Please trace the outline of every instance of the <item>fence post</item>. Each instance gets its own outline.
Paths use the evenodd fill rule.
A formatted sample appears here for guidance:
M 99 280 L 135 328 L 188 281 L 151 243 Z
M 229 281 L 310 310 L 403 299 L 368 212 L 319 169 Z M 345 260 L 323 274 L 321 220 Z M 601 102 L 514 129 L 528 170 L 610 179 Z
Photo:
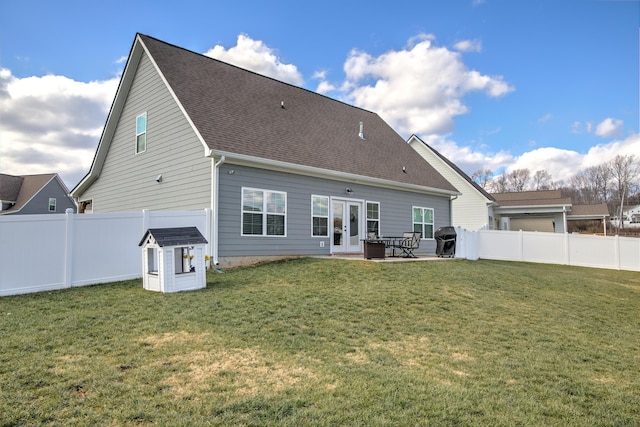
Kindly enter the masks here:
M 619 270 L 621 269 L 621 264 L 620 259 L 621 255 L 620 250 L 620 243 L 619 236 L 617 233 L 615 236 L 615 245 L 614 249 L 615 265 L 616 269 Z
M 64 272 L 64 288 L 71 288 L 73 284 L 72 278 L 73 272 L 73 260 L 74 252 L 73 254 L 74 238 L 74 210 L 68 207 L 65 212 L 66 216 L 65 217 L 65 254 L 64 261 L 65 259 Z
M 564 236 L 564 243 L 565 261 L 565 265 L 571 265 L 570 262 L 570 235 L 569 233 L 565 231 Z

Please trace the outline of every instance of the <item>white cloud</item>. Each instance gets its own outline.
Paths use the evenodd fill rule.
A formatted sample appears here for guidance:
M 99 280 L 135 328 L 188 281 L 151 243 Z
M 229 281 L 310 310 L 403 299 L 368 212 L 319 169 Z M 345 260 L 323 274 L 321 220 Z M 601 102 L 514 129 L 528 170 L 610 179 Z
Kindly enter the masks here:
M 411 39 L 405 49 L 387 52 L 377 57 L 356 49 L 351 51 L 344 65 L 346 80 L 342 87 L 345 92 L 346 100 L 360 107 L 376 112 L 400 133 L 406 136 L 412 133 L 423 134 L 448 134 L 454 129 L 454 117 L 468 112 L 468 108 L 463 102 L 464 96 L 472 92 L 483 92 L 490 97 L 500 97 L 514 90 L 501 76 L 488 76 L 467 68 L 461 59 L 460 53 L 433 44 L 433 35 L 422 34 Z
M 611 160 L 617 155 L 637 155 L 640 151 L 640 135 L 634 134 L 624 139 L 617 140 L 591 147 L 585 154 L 574 151 L 550 147 L 536 148 L 516 157 L 507 152 L 491 153 L 485 153 L 478 151 L 473 151 L 468 147 L 458 147 L 454 142 L 435 142 L 434 147 L 470 175 L 475 171 L 481 169 L 499 170 L 503 168 L 507 171 L 528 168 L 532 174 L 539 170 L 545 170 L 551 174 L 554 181 L 562 180 L 566 183 L 577 173 L 589 167 L 599 165 Z
M 420 137 L 423 141 L 432 146 L 439 152 L 470 176 L 476 171 L 481 169 L 483 170 L 488 169 L 496 171 L 510 164 L 516 159 L 508 151 L 490 152 L 484 151 L 485 146 L 481 146 L 479 150 L 468 146 L 460 146 L 454 141 L 435 135 Z
M 462 52 L 482 52 L 482 43 L 478 40 L 462 40 L 454 44 L 454 48 Z
M 318 85 L 316 89 L 316 92 L 321 94 L 325 94 L 333 91 L 337 88 L 332 84 L 327 81 L 321 81 Z
M 548 113 L 544 115 L 537 120 L 538 123 L 544 123 L 548 121 L 552 118 L 552 115 L 549 113 Z
M 227 50 L 223 46 L 217 45 L 205 53 L 206 56 L 221 60 L 246 69 L 295 85 L 301 86 L 305 81 L 295 65 L 282 63 L 273 50 L 261 41 L 252 39 L 248 36 L 242 34 L 238 36 L 236 46 L 232 47 Z
M 321 80 L 316 89 L 316 93 L 325 94 L 336 90 L 338 88 L 334 84 L 330 83 L 327 79 L 327 73 L 327 70 L 317 71 L 313 74 L 312 79 L 317 80 Z
M 4 173 L 19 175 L 57 172 L 69 187 L 74 186 L 90 167 L 107 115 L 118 85 L 118 79 L 85 83 L 72 80 L 63 76 L 48 75 L 40 77 L 17 78 L 7 69 L 0 69 L 0 170 Z
M 624 121 L 620 120 L 611 118 L 607 118 L 598 124 L 595 131 L 596 135 L 607 138 L 613 138 L 618 137 L 622 135 Z

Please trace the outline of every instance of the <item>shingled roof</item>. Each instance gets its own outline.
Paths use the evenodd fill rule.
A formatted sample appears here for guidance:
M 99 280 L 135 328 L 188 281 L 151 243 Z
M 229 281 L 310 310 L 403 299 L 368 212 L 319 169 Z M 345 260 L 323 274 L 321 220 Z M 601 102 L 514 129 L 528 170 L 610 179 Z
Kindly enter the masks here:
M 176 246 L 186 246 L 198 244 L 207 244 L 208 242 L 196 227 L 175 227 L 171 228 L 156 228 L 148 229 L 145 233 L 138 246 L 142 246 L 150 235 L 155 241 L 157 245 L 161 247 Z
M 327 170 L 424 187 L 446 193 L 457 194 L 457 189 L 414 151 L 404 139 L 376 114 L 299 87 L 294 86 L 164 42 L 146 35 L 138 34 L 137 40 L 141 42 L 207 146 L 216 153 L 231 153 L 322 170 Z M 365 139 L 359 137 L 361 123 Z
M 491 194 L 501 207 L 514 206 L 543 206 L 550 205 L 554 206 L 571 205 L 572 201 L 570 197 L 562 197 L 561 190 L 540 190 L 538 191 L 508 192 L 502 193 L 493 193 Z

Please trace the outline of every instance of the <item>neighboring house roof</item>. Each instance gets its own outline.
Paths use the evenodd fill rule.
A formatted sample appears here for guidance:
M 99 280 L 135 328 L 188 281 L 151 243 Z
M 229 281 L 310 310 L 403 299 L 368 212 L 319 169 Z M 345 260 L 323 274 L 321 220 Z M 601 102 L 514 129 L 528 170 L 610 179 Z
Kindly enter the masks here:
M 422 190 L 448 195 L 458 194 L 458 190 L 424 160 L 383 120 L 375 113 L 355 107 L 308 90 L 285 83 L 167 43 L 139 33 L 136 38 L 90 172 L 72 192 L 77 197 L 99 176 L 107 151 L 139 62 L 144 52 L 148 54 L 165 83 L 200 139 L 207 156 L 225 156 L 227 160 L 258 162 L 266 168 L 295 166 L 304 173 L 321 175 L 331 171 L 336 178 L 364 178 L 372 182 L 400 184 Z M 361 122 L 364 139 L 359 137 Z
M 4 202 L 9 202 L 14 203 L 11 207 L 2 211 L 3 215 L 19 211 L 43 188 L 53 179 L 57 179 L 61 187 L 68 193 L 67 188 L 55 173 L 46 174 L 15 176 L 4 174 L 0 174 L 0 199 Z M 5 198 L 5 193 L 7 197 L 15 197 L 15 199 Z M 17 187 L 17 194 L 15 193 Z
M 573 205 L 570 213 L 567 217 L 567 219 L 575 220 L 586 219 L 601 219 L 610 216 L 608 209 L 608 205 L 605 203 L 600 204 L 583 204 Z
M 561 190 L 542 190 L 540 191 L 506 192 L 507 193 L 492 193 L 492 195 L 501 208 L 505 208 L 518 207 L 523 208 L 530 207 L 541 208 L 548 207 L 554 210 L 558 207 L 570 207 L 572 203 L 571 197 L 562 197 Z
M 541 190 L 539 191 L 511 192 L 505 193 L 494 193 L 493 195 L 499 206 L 496 212 L 505 213 L 518 213 L 533 212 L 538 213 L 567 212 L 567 219 L 573 220 L 588 219 L 601 219 L 605 216 L 609 216 L 608 207 L 606 203 L 600 204 L 573 204 L 571 197 L 562 197 L 562 190 Z
M 10 203 L 16 203 L 24 178 L 20 176 L 16 176 L 5 174 L 0 173 L 0 201 Z
M 470 177 L 456 165 L 434 148 L 425 142 L 416 135 L 414 133 L 409 139 L 410 142 L 413 138 L 423 144 L 426 148 L 430 150 L 441 160 L 452 169 L 463 179 L 469 184 L 483 196 L 490 201 L 495 201 L 494 197 L 490 194 Z
M 139 244 L 139 247 L 143 245 L 149 236 L 153 238 L 158 246 L 162 247 L 169 246 L 182 246 L 198 244 L 207 244 L 208 242 L 196 227 L 176 227 L 172 228 L 160 228 L 148 229 Z

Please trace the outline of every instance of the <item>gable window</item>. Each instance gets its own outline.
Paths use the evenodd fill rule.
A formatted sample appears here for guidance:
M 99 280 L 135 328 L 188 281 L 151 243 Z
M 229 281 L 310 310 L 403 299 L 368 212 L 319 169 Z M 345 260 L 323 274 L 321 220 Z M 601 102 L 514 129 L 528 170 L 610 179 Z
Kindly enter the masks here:
M 248 188 L 242 188 L 242 235 L 246 236 L 250 235 L 259 236 L 286 236 L 286 193 L 282 192 Z
M 316 196 L 312 195 L 312 236 L 327 237 L 329 236 L 328 222 L 329 220 L 329 198 L 325 196 Z
M 136 154 L 141 153 L 146 151 L 146 143 L 147 121 L 147 114 L 146 112 L 136 117 Z
M 379 231 L 380 229 L 380 206 L 378 202 L 367 202 L 366 206 L 367 214 L 367 235 L 373 234 L 376 237 L 380 235 Z
M 55 212 L 56 210 L 56 198 L 49 198 L 49 204 L 48 208 L 49 212 Z
M 413 232 L 422 232 L 422 239 L 433 239 L 434 235 L 434 212 L 432 208 L 413 207 Z

